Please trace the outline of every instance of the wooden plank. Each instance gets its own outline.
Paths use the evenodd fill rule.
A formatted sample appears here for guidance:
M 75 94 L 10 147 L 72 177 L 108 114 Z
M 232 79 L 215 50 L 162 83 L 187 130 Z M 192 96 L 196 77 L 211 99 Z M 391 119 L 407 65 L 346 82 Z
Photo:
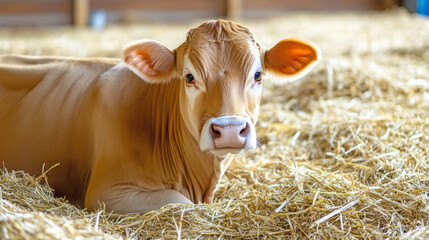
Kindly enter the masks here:
M 29 2 L 25 2 L 15 1 L 13 2 L 0 2 L 0 14 L 11 14 L 28 13 L 32 13 L 61 12 L 67 12 L 67 13 L 71 11 L 71 5 L 70 1 L 49 1 L 35 2 L 37 1 Z
M 242 18 L 243 2 L 242 0 L 226 0 L 226 14 L 225 14 L 228 19 L 234 20 L 238 20 Z
M 126 10 L 185 10 L 217 9 L 221 9 L 223 5 L 222 0 L 90 0 L 90 9 L 102 9 L 115 11 Z
M 244 12 L 246 9 L 277 10 L 284 10 L 288 11 L 299 10 L 382 10 L 391 5 L 393 1 L 367 0 L 350 0 L 346 1 L 342 0 L 328 0 L 330 1 L 322 0 L 290 0 L 286 1 L 282 0 L 244 0 Z
M 382 2 L 384 10 L 385 9 L 390 8 L 394 6 L 399 6 L 400 4 L 399 5 L 399 0 L 383 0 Z
M 89 13 L 89 0 L 73 0 L 73 22 L 74 26 L 78 27 L 82 27 L 87 25 L 88 21 Z
M 30 27 L 36 27 L 57 26 L 61 26 L 68 25 L 72 24 L 72 19 L 71 14 L 61 13 L 55 13 L 49 12 L 44 14 L 37 13 L 33 14 L 33 13 L 9 14 L 0 14 L 0 27 L 9 27 L 13 28 Z

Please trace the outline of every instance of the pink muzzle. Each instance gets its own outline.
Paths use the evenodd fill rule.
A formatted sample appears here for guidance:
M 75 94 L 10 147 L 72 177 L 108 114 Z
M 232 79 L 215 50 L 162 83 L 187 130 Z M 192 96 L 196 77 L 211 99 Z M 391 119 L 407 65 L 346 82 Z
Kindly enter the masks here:
M 249 131 L 249 124 L 245 121 L 246 122 L 235 123 L 217 124 L 212 123 L 210 127 L 210 135 L 212 136 L 215 149 L 228 148 L 244 148 Z

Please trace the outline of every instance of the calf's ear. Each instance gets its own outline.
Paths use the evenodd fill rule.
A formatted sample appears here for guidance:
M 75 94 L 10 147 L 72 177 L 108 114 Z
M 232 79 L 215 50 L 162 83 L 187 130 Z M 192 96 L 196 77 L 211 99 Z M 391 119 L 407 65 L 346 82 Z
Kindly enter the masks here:
M 321 57 L 321 53 L 318 47 L 311 43 L 295 39 L 284 39 L 278 43 L 272 48 L 265 52 L 263 59 L 264 72 L 266 72 L 274 83 L 278 84 L 291 83 L 305 76 L 319 61 Z
M 175 77 L 175 53 L 170 50 L 159 42 L 152 40 L 141 40 L 139 41 L 131 42 L 124 47 L 122 53 L 122 59 L 129 68 L 137 75 L 145 81 L 149 83 L 165 83 Z

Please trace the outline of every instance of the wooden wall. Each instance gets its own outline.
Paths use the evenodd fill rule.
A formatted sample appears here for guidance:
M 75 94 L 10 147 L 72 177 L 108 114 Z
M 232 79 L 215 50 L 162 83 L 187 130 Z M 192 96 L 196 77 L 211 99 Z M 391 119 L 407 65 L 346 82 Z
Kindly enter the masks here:
M 72 23 L 72 0 L 0 0 L 0 26 L 14 27 L 29 26 L 63 25 L 70 24 Z
M 243 17 L 247 18 L 271 16 L 275 14 L 291 11 L 299 11 L 308 10 L 312 11 L 323 10 L 382 10 L 397 4 L 398 0 L 276 0 L 0 0 L 0 27 L 31 27 L 75 24 L 79 26 L 86 25 L 92 11 L 103 8 L 107 14 L 107 21 L 113 23 L 140 21 L 181 21 L 199 18 L 238 18 Z

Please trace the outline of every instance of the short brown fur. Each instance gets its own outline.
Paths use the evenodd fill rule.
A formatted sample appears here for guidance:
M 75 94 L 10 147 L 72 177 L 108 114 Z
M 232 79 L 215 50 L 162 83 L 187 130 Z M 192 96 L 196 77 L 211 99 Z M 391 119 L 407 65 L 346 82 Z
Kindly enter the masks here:
M 60 162 L 60 165 L 48 173 L 49 184 L 55 189 L 55 193 L 91 210 L 96 209 L 100 203 L 106 203 L 106 209 L 121 213 L 150 211 L 169 203 L 212 202 L 217 182 L 232 159 L 232 155 L 218 156 L 201 151 L 198 144 L 201 125 L 207 118 L 228 115 L 248 116 L 255 125 L 257 118 L 260 94 L 252 95 L 246 89 L 250 68 L 257 57 L 251 50 L 263 56 L 264 51 L 256 41 L 248 29 L 234 23 L 220 20 L 208 22 L 190 31 L 186 41 L 173 52 L 152 40 L 131 45 L 124 50 L 124 64 L 116 59 L 87 59 L 44 57 L 0 56 L 0 159 L 7 169 L 21 169 L 36 175 Z M 186 96 L 184 59 L 187 55 L 201 76 L 200 83 L 204 83 L 204 92 L 197 97 L 194 110 L 185 109 L 190 103 Z M 198 131 L 194 131 L 191 122 L 199 122 Z

